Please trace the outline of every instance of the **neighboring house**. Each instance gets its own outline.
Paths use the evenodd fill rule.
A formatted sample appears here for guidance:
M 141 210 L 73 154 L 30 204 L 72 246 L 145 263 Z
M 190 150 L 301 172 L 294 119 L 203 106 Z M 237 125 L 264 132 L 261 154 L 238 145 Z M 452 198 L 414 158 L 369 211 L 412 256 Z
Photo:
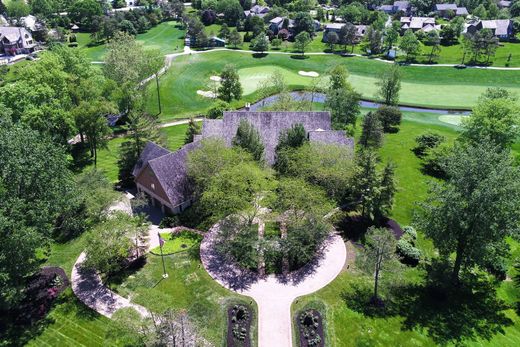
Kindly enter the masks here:
M 20 27 L 0 27 L 0 53 L 13 56 L 19 54 L 29 54 L 35 50 L 36 44 L 33 39 L 32 35 L 27 29 Z
M 391 5 L 382 5 L 378 7 L 376 9 L 384 12 L 388 14 L 395 14 L 399 12 L 403 12 L 403 13 L 408 15 L 411 13 L 411 9 L 412 9 L 410 4 L 409 1 L 396 1 Z
M 420 30 L 425 32 L 429 32 L 433 30 L 440 30 L 442 26 L 436 25 L 435 18 L 431 17 L 401 17 L 400 21 L 401 23 L 401 28 L 403 32 L 409 29 L 415 32 Z
M 498 2 L 498 7 L 502 9 L 503 8 L 509 8 L 511 5 L 512 1 L 506 1 L 502 0 Z
M 296 124 L 302 124 L 311 143 L 317 143 L 334 144 L 344 146 L 346 150 L 353 151 L 354 143 L 353 139 L 345 136 L 345 132 L 332 130 L 330 112 L 249 112 L 231 111 L 224 113 L 223 119 L 204 119 L 201 135 L 196 136 L 193 142 L 186 145 L 174 152 L 168 150 L 153 143 L 149 142 L 144 149 L 132 172 L 138 191 L 143 192 L 150 198 L 152 205 L 159 206 L 164 213 L 171 214 L 179 213 L 191 205 L 193 196 L 193 186 L 187 174 L 187 158 L 189 153 L 200 146 L 200 139 L 216 138 L 223 140 L 227 146 L 231 146 L 241 120 L 245 119 L 259 132 L 264 148 L 264 157 L 267 164 L 273 165 L 275 161 L 275 151 L 278 144 L 280 133 Z
M 465 32 L 474 33 L 483 29 L 487 29 L 491 30 L 494 35 L 501 39 L 508 39 L 513 36 L 513 22 L 508 19 L 500 19 L 498 20 L 478 20 L 470 23 L 466 25 Z
M 37 17 L 36 17 L 32 15 L 28 15 L 28 16 L 20 18 L 20 24 L 22 25 L 33 33 L 34 33 L 43 29 L 43 25 L 38 21 Z
M 285 29 L 287 29 L 290 33 L 294 26 L 294 20 L 290 19 L 286 17 L 275 17 L 269 21 L 269 30 L 271 30 L 276 36 L 280 30 Z M 287 27 L 285 28 L 283 23 L 287 23 Z
M 250 17 L 257 16 L 261 18 L 263 18 L 270 10 L 270 8 L 266 6 L 254 5 L 250 10 L 244 11 L 245 18 L 246 17 Z
M 336 32 L 339 36 L 341 29 L 347 24 L 343 23 L 331 23 L 326 25 L 324 30 L 322 42 L 327 42 L 327 34 L 330 32 Z M 356 29 L 356 38 L 359 40 L 363 38 L 366 32 L 368 26 L 364 25 L 355 25 Z
M 435 7 L 435 12 L 440 16 L 446 18 L 453 14 L 457 16 L 466 16 L 469 14 L 466 8 L 467 7 L 459 7 L 454 3 L 450 3 L 452 4 L 436 4 Z

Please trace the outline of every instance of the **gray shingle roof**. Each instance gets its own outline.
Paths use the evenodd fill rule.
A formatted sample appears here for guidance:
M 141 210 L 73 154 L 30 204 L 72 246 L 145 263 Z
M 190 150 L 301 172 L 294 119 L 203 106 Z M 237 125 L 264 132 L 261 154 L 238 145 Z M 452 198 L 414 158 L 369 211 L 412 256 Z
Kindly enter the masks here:
M 344 145 L 353 148 L 354 146 L 354 142 L 353 138 L 347 137 L 345 136 L 345 132 L 340 130 L 318 130 L 316 131 L 310 131 L 308 135 L 309 141 L 313 142 L 317 142 L 325 144 L 329 144 Z
M 152 169 L 169 199 L 172 206 L 176 206 L 188 200 L 192 192 L 192 188 L 187 175 L 187 157 L 188 153 L 199 146 L 201 142 L 193 142 L 184 146 L 180 149 L 176 151 L 156 158 L 148 161 L 151 169 Z
M 215 137 L 223 138 L 227 145 L 230 146 L 235 135 L 241 118 L 246 118 L 259 133 L 265 148 L 264 155 L 266 162 L 271 165 L 275 162 L 275 149 L 278 143 L 278 139 L 281 131 L 288 129 L 297 123 L 301 123 L 307 132 L 319 129 L 326 130 L 331 130 L 331 121 L 329 112 L 255 112 L 233 111 L 229 112 L 225 112 L 222 120 L 204 120 L 202 130 L 202 138 Z
M 146 165 L 149 161 L 165 155 L 171 153 L 170 151 L 152 142 L 148 142 L 142 152 L 136 164 L 133 169 L 132 174 L 135 177 L 137 177 L 141 171 Z

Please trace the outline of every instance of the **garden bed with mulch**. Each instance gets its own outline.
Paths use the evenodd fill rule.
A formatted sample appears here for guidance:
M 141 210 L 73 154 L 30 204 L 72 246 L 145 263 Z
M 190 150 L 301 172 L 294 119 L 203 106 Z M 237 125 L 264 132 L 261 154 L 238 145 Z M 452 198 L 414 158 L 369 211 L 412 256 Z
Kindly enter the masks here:
M 299 347 L 325 347 L 325 339 L 323 321 L 322 317 L 320 312 L 314 309 L 308 309 L 303 311 L 302 311 L 296 316 L 297 324 L 299 332 Z
M 39 272 L 31 278 L 26 288 L 26 297 L 16 309 L 16 312 L 12 312 L 13 316 L 17 324 L 32 324 L 46 316 L 54 301 L 70 284 L 69 280 L 64 270 L 59 267 L 42 267 Z
M 251 347 L 251 327 L 253 311 L 252 308 L 247 305 L 241 304 L 234 304 L 228 308 L 227 312 L 228 318 L 227 342 L 226 346 L 231 347 Z

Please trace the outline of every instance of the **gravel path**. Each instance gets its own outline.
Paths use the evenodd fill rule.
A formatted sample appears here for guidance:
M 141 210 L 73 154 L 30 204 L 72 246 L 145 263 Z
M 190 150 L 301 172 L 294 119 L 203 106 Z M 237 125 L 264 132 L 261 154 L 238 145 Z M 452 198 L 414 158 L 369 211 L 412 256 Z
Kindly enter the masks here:
M 241 269 L 236 266 L 225 261 L 215 250 L 213 246 L 218 228 L 217 224 L 207 234 L 201 244 L 200 251 L 201 260 L 208 273 L 221 285 L 240 294 L 252 297 L 258 303 L 258 347 L 292 347 L 292 337 L 291 304 L 297 297 L 315 292 L 328 284 L 337 277 L 344 267 L 347 256 L 345 244 L 342 238 L 337 235 L 331 235 L 323 249 L 313 263 L 285 277 L 279 277 L 272 275 L 260 280 L 256 273 Z

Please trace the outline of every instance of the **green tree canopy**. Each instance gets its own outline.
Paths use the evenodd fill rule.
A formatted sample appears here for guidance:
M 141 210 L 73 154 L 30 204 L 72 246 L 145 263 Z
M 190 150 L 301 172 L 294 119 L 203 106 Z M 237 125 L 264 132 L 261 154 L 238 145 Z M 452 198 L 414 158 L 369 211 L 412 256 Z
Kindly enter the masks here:
M 232 142 L 234 146 L 238 146 L 251 154 L 254 160 L 260 162 L 263 160 L 264 150 L 264 146 L 261 139 L 259 132 L 245 119 L 241 119 L 237 131 L 236 136 L 234 137 Z
M 505 240 L 506 236 L 518 237 L 520 232 L 520 217 L 518 213 L 520 209 L 520 169 L 514 166 L 509 153 L 496 147 L 484 140 L 469 146 L 456 145 L 448 159 L 445 168 L 448 177 L 446 182 L 433 184 L 428 199 L 421 204 L 416 219 L 417 224 L 433 241 L 442 256 L 447 258 L 455 252 L 455 260 L 452 272 L 452 280 L 458 281 L 460 268 L 469 268 L 475 265 L 485 266 L 484 261 L 489 261 L 490 257 L 499 258 L 506 255 L 503 251 L 508 249 Z

